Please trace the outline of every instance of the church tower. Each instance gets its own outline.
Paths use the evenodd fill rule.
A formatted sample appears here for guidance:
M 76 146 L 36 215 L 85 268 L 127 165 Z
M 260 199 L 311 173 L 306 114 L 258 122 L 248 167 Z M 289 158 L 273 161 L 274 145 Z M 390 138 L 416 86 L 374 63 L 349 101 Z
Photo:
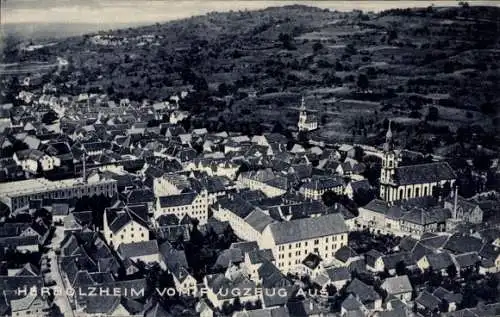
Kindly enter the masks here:
M 398 164 L 398 159 L 396 154 L 394 150 L 394 146 L 392 138 L 391 121 L 389 121 L 389 125 L 383 150 L 382 164 L 380 182 L 380 196 L 383 200 L 388 201 L 393 201 L 390 197 L 393 193 L 391 186 L 394 174 Z
M 307 112 L 305 105 L 305 100 L 302 96 L 301 103 L 299 116 L 298 127 L 299 131 L 310 131 L 314 130 L 318 128 L 318 124 L 317 119 L 315 115 Z

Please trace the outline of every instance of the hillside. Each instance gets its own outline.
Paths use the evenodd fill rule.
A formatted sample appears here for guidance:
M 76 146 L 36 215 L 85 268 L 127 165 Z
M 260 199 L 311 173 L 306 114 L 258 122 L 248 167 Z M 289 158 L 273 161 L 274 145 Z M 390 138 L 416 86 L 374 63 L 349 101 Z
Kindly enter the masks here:
M 62 87 L 62 93 L 103 92 L 115 99 L 126 98 L 133 100 L 164 100 L 174 92 L 190 87 L 197 91 L 183 106 L 195 114 L 192 124 L 215 129 L 223 128 L 213 122 L 224 120 L 226 129 L 257 133 L 280 122 L 282 126 L 295 125 L 297 118 L 296 108 L 301 95 L 305 95 L 308 107 L 319 112 L 322 127 L 314 137 L 330 141 L 350 141 L 376 144 L 380 142 L 384 119 L 392 118 L 401 136 L 400 143 L 417 150 L 429 150 L 458 141 L 473 142 L 472 136 L 467 133 L 474 126 L 487 147 L 495 147 L 498 142 L 499 77 L 498 66 L 500 51 L 499 37 L 500 9 L 496 7 L 468 7 L 391 10 L 376 14 L 365 14 L 361 12 L 342 13 L 302 6 L 289 6 L 255 11 L 214 13 L 156 25 L 105 32 L 70 38 L 42 50 L 14 55 L 14 59 L 51 61 L 57 56 L 69 59 L 70 69 L 52 76 L 51 80 Z M 257 91 L 258 98 L 248 98 L 248 89 Z M 232 101 L 214 98 L 232 95 Z M 425 133 L 430 133 L 434 138 L 428 139 Z

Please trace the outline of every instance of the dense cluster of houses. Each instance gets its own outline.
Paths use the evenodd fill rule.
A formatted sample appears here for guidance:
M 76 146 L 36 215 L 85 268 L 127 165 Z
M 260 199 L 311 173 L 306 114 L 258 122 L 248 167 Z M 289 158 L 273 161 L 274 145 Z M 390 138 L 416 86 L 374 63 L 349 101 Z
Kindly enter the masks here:
M 55 287 L 81 291 L 61 296 L 78 316 L 121 315 L 174 316 L 169 307 L 146 291 L 155 287 L 146 273 L 154 264 L 172 277 L 175 293 L 196 298 L 196 312 L 205 317 L 226 314 L 230 306 L 235 309 L 233 316 L 406 316 L 442 312 L 450 316 L 464 316 L 462 293 L 441 286 L 431 289 L 413 285 L 407 272 L 437 272 L 461 276 L 472 271 L 485 276 L 500 272 L 500 230 L 494 225 L 483 224 L 484 206 L 459 196 L 455 186 L 456 174 L 445 161 L 400 167 L 402 152 L 394 148 L 390 125 L 384 146 L 375 150 L 381 161 L 380 190 L 363 176 L 368 166 L 357 156 L 355 146 L 344 144 L 308 146 L 277 133 L 250 136 L 227 132 L 210 132 L 205 129 L 186 129 L 182 123 L 191 115 L 179 107 L 189 92 L 181 92 L 165 102 L 136 102 L 125 99 L 114 101 L 102 94 L 59 95 L 51 85 L 35 86 L 29 79 L 18 96 L 21 106 L 1 105 L 3 131 L 0 138 L 0 200 L 5 207 L 0 212 L 0 260 L 0 312 L 0 316 L 48 316 L 57 302 L 45 294 L 24 294 L 19 288 Z M 212 234 L 223 238 L 229 229 L 238 239 L 217 255 L 215 269 L 202 276 L 195 272 L 182 245 L 200 231 L 205 240 Z M 401 238 L 397 246 L 385 252 L 374 250 L 358 254 L 349 236 L 354 230 Z M 112 200 L 102 213 L 77 208 L 78 201 L 101 198 Z M 309 131 L 318 128 L 316 120 L 302 106 L 298 130 Z M 372 192 L 379 197 L 354 210 L 342 202 Z M 498 312 L 498 305 L 483 305 L 466 311 Z M 116 293 L 92 297 L 93 288 L 120 290 Z M 49 111 L 55 112 L 60 119 L 42 123 L 42 118 Z M 326 204 L 326 194 L 345 199 Z M 448 195 L 437 194 L 437 188 L 450 188 Z M 374 276 L 380 283 L 368 283 L 366 275 Z M 95 44 L 114 40 L 94 37 Z M 329 299 L 340 299 L 340 305 L 329 305 Z M 310 288 L 321 290 L 320 294 L 306 293 Z

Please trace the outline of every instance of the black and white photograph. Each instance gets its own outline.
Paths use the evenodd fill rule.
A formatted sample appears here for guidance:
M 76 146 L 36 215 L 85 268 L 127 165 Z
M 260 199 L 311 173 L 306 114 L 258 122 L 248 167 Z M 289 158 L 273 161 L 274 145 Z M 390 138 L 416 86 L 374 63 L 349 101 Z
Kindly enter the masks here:
M 500 307 L 500 1 L 398 1 L 118 0 L 0 0 L 0 317 L 499 317 Z

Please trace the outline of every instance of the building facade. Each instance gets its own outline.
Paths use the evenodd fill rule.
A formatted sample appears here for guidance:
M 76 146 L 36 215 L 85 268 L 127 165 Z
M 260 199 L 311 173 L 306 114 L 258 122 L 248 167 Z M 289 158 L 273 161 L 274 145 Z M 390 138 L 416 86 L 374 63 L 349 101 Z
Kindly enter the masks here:
M 156 219 L 162 215 L 167 215 L 171 214 L 175 215 L 179 220 L 187 216 L 198 220 L 200 225 L 205 224 L 208 219 L 208 211 L 209 201 L 208 193 L 205 189 L 199 192 L 200 193 L 195 192 L 183 193 L 178 195 L 174 195 L 158 197 L 155 210 L 154 211 L 154 215 Z
M 348 229 L 341 214 L 329 214 L 324 216 L 273 223 L 267 226 L 263 231 L 261 238 L 258 242 L 261 249 L 271 249 L 277 265 L 278 269 L 284 272 L 292 271 L 296 266 L 300 265 L 306 256 L 311 253 L 318 255 L 324 261 L 333 260 L 336 251 L 348 243 Z
M 318 127 L 318 123 L 316 115 L 307 112 L 305 105 L 305 102 L 304 97 L 302 97 L 300 111 L 299 116 L 298 127 L 299 131 L 312 131 L 317 129 Z
M 399 166 L 401 159 L 400 153 L 394 149 L 392 137 L 391 125 L 389 122 L 389 126 L 386 136 L 383 155 L 380 182 L 380 197 L 384 200 L 389 202 L 419 197 L 431 196 L 436 193 L 436 188 L 449 186 L 449 189 L 453 187 L 457 176 L 447 162 L 436 162 L 423 164 L 404 166 Z
M 53 181 L 43 178 L 32 179 L 0 184 L 0 200 L 13 210 L 26 206 L 30 200 L 36 199 L 79 198 L 86 196 L 93 196 L 104 195 L 110 197 L 114 196 L 117 192 L 117 180 L 102 178 L 97 174 L 87 180 L 87 179 L 78 178 Z

